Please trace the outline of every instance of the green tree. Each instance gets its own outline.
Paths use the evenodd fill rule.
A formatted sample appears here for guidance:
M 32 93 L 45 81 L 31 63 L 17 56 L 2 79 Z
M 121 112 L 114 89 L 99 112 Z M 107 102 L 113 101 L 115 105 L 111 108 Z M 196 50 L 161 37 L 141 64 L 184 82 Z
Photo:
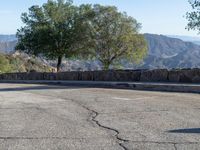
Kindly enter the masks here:
M 115 64 L 121 60 L 122 59 L 127 59 L 131 61 L 139 62 L 146 55 L 147 51 L 147 45 L 143 35 L 139 34 L 139 30 L 142 26 L 133 18 L 124 13 L 119 12 L 116 7 L 108 6 L 94 5 L 92 9 L 93 15 L 92 20 L 90 26 L 91 36 L 93 45 L 90 45 L 93 47 L 91 51 L 93 56 L 99 60 L 102 64 L 103 65 L 103 69 L 108 70 L 110 66 Z
M 4 73 L 11 72 L 12 68 L 10 64 L 8 59 L 6 59 L 6 57 L 4 55 L 0 54 L 0 73 Z
M 186 17 L 188 20 L 188 24 L 186 28 L 186 29 L 191 30 L 198 30 L 199 34 L 200 32 L 200 1 L 198 0 L 189 0 L 189 2 L 192 7 L 193 11 L 189 12 L 186 13 Z
M 21 18 L 25 26 L 18 30 L 17 35 L 19 41 L 15 49 L 21 50 L 34 55 L 41 55 L 49 59 L 53 60 L 57 59 L 57 71 L 60 71 L 62 60 L 64 58 L 70 58 L 75 56 L 80 55 L 81 50 L 83 50 L 87 39 L 87 23 L 85 22 L 87 19 L 87 11 L 90 5 L 84 5 L 80 7 L 77 7 L 73 5 L 71 0 L 58 0 L 56 1 L 52 0 L 47 0 L 49 1 L 41 6 L 42 7 L 37 6 L 33 6 L 29 9 L 29 13 L 23 13 Z

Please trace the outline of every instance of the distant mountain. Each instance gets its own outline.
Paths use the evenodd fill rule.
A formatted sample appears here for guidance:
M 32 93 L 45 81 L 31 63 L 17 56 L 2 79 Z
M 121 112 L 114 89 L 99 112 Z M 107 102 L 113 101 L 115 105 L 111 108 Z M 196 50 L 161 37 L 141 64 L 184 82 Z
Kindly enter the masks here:
M 195 44 L 191 42 L 185 42 L 181 40 L 176 38 L 172 38 L 162 35 L 148 34 L 144 34 L 144 36 L 148 44 L 148 54 L 147 56 L 142 63 L 138 65 L 133 63 L 131 63 L 125 60 L 122 60 L 122 66 L 126 69 L 153 69 L 164 68 L 168 69 L 177 68 L 195 68 L 200 67 L 200 46 Z M 96 61 L 89 61 L 71 60 L 69 61 L 64 61 L 62 65 L 62 69 L 65 71 L 72 70 L 100 70 L 101 68 L 100 62 Z M 54 66 L 56 65 L 52 63 L 53 67 Z
M 147 40 L 148 46 L 148 54 L 147 56 L 142 63 L 138 65 L 128 62 L 125 60 L 122 61 L 122 65 L 127 69 L 147 69 L 166 68 L 170 69 L 171 68 L 200 68 L 200 45 L 195 44 L 191 42 L 186 42 L 177 38 L 173 38 L 166 36 L 162 35 L 148 34 L 144 34 L 145 39 Z M 101 66 L 100 62 L 96 61 L 71 60 L 64 60 L 64 61 L 62 65 L 62 71 L 79 70 L 100 70 Z M 5 42 L 0 42 L 0 52 L 8 53 L 12 52 L 16 44 L 16 40 L 12 41 L 10 36 L 8 36 L 9 41 Z M 44 61 L 51 66 L 56 66 L 56 62 L 54 61 L 50 61 L 42 60 Z M 6 37 L 4 37 L 5 41 Z
M 175 38 L 171 38 L 166 36 L 160 35 L 149 34 L 145 34 L 144 36 L 148 43 L 148 50 L 149 48 L 147 59 L 146 57 L 142 64 L 138 67 L 141 68 L 187 68 L 191 68 L 200 67 L 200 46 L 195 44 L 191 42 L 185 42 L 179 39 Z
M 16 41 L 17 40 L 16 35 L 0 35 L 0 42 L 7 42 Z
M 3 53 L 9 53 L 13 51 L 14 51 L 17 41 L 10 41 L 6 42 L 0 42 L 0 52 Z
M 200 45 L 200 36 L 187 36 L 173 35 L 165 35 L 168 37 L 180 39 L 186 42 L 190 42 Z
M 15 35 L 0 35 L 0 52 L 3 53 L 9 53 L 14 50 L 15 46 L 17 42 L 17 39 Z

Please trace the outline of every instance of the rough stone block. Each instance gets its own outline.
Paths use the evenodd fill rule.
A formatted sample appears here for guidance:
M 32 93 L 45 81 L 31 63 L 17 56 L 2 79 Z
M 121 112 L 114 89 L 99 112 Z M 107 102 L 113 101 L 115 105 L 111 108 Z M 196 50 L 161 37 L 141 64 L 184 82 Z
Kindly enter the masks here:
M 142 71 L 141 74 L 140 81 L 147 82 L 167 82 L 168 80 L 168 70 L 166 69 L 159 69 L 155 70 L 150 70 Z

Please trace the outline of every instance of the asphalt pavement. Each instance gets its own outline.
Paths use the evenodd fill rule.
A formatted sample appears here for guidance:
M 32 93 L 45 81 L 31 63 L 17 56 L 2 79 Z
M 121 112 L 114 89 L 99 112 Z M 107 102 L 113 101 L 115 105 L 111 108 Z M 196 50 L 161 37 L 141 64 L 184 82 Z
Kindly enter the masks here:
M 160 92 L 140 91 L 124 89 L 112 89 L 72 86 L 66 86 L 34 84 L 12 84 L 0 83 L 0 150 L 200 150 L 200 94 Z

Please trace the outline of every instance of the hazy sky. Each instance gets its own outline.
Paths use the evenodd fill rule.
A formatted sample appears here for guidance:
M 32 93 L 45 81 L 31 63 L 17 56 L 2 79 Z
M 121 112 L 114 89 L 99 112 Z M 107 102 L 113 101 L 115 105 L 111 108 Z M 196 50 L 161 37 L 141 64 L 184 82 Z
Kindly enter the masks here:
M 154 33 L 158 34 L 179 35 L 185 35 L 196 36 L 198 32 L 194 31 L 189 31 L 185 30 L 185 26 L 187 25 L 187 21 L 184 17 L 185 13 L 191 9 L 188 0 L 74 0 L 74 4 L 91 3 L 99 3 L 105 5 L 114 5 L 118 7 L 120 11 L 125 11 L 131 16 L 137 19 L 141 23 L 143 27 L 141 31 L 143 33 Z M 28 8 L 36 3 L 40 5 L 48 0 L 1 0 L 0 9 L 0 34 L 11 34 L 16 33 L 17 28 L 20 28 L 22 25 L 20 18 L 22 12 L 27 12 Z

